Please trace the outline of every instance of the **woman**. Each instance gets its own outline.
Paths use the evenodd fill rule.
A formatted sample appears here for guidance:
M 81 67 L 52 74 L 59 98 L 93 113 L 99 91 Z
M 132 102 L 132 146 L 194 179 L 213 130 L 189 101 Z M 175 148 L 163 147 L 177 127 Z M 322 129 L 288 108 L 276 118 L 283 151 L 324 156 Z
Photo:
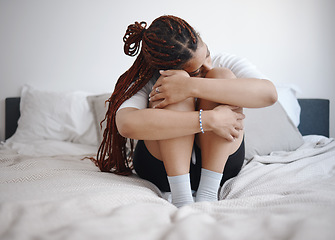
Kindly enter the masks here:
M 174 16 L 163 16 L 158 18 L 146 29 L 146 22 L 130 24 L 124 37 L 124 50 L 127 55 L 134 56 L 139 53 L 133 65 L 119 78 L 109 102 L 109 107 L 106 114 L 107 126 L 104 132 L 104 137 L 97 155 L 97 164 L 102 171 L 111 171 L 117 174 L 126 175 L 131 174 L 133 167 L 139 176 L 152 182 L 162 191 L 171 191 L 173 205 L 180 207 L 194 202 L 191 189 L 197 190 L 195 201 L 217 201 L 218 188 L 228 179 L 237 175 L 241 168 L 244 158 L 243 127 L 243 107 L 254 108 L 269 106 L 277 100 L 276 89 L 270 81 L 259 79 L 237 79 L 229 69 L 212 67 L 210 54 L 207 46 L 191 26 L 184 20 Z M 130 155 L 128 155 L 126 145 L 127 139 L 139 139 L 134 153 L 132 140 Z M 195 158 L 195 164 L 190 161 Z

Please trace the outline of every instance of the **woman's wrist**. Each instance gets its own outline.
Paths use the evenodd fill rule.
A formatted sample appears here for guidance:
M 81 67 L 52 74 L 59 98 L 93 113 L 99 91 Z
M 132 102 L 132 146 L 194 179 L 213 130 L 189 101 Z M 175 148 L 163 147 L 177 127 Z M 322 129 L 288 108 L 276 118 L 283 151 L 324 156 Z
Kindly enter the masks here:
M 213 122 L 213 111 L 211 110 L 202 110 L 201 113 L 201 126 L 200 123 L 200 111 L 199 114 L 199 128 L 201 134 L 201 127 L 204 132 L 208 132 L 213 130 L 212 124 Z
M 196 98 L 199 97 L 199 91 L 198 82 L 199 78 L 193 77 L 189 77 L 189 82 L 188 80 L 189 84 L 188 89 L 190 90 L 189 94 L 189 98 L 190 97 Z

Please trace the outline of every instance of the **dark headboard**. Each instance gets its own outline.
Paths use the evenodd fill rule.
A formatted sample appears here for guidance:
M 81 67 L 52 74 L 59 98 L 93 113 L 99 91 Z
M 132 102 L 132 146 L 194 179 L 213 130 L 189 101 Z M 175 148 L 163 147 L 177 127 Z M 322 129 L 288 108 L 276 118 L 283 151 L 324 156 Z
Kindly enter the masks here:
M 329 110 L 329 106 L 330 102 L 326 99 L 297 99 L 301 107 L 300 124 L 298 127 L 300 132 L 304 135 L 321 135 L 329 137 L 329 115 L 330 117 Z
M 18 97 L 14 97 L 16 98 L 6 98 L 5 103 L 5 138 L 7 139 L 12 136 L 15 132 L 17 128 L 17 123 L 20 116 L 20 98 Z
M 308 135 L 315 134 L 324 136 L 329 137 L 329 100 L 325 99 L 298 99 L 301 109 L 300 125 L 298 127 L 302 135 Z M 5 135 L 6 139 L 12 136 L 15 132 L 17 127 L 17 123 L 20 116 L 20 97 L 15 97 L 13 98 L 6 98 L 6 106 L 5 110 L 6 114 L 5 123 L 6 127 L 5 131 Z

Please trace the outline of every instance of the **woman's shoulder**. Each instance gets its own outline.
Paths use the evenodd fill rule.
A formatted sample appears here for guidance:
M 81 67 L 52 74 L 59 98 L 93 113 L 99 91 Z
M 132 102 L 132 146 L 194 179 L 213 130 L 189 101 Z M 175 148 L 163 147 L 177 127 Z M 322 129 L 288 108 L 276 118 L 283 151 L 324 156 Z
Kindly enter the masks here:
M 153 87 L 157 80 L 159 76 L 155 76 L 155 74 L 144 86 L 138 93 L 139 94 L 149 95 L 149 94 L 152 90 Z
M 227 68 L 233 72 L 236 76 L 238 78 L 266 78 L 257 68 L 257 67 L 246 58 L 238 56 L 234 54 L 226 53 L 221 53 L 212 57 L 212 61 L 213 67 L 218 67 Z
M 233 67 L 237 64 L 240 64 L 244 62 L 248 62 L 249 61 L 245 58 L 238 56 L 234 54 L 228 53 L 219 53 L 221 54 L 217 54 L 212 57 L 212 62 L 214 67 L 222 67 L 231 69 Z
M 153 76 L 148 82 L 145 86 L 145 88 L 151 89 L 150 90 L 151 92 L 152 88 L 158 79 L 160 75 L 159 73 L 155 74 Z

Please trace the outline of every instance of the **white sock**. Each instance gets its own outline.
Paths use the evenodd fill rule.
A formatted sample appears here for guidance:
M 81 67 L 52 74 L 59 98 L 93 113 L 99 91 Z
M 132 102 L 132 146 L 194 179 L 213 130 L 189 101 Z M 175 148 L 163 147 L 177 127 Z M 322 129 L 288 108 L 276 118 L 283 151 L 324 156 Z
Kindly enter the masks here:
M 222 177 L 223 174 L 212 171 L 202 168 L 201 171 L 201 176 L 199 186 L 196 195 L 196 202 L 207 201 L 218 201 L 218 191 Z
M 190 178 L 189 173 L 187 174 L 175 176 L 168 176 L 168 179 L 171 191 L 172 199 L 172 203 L 178 208 L 188 204 L 190 204 L 194 202 L 192 195 L 192 193 L 190 183 Z

